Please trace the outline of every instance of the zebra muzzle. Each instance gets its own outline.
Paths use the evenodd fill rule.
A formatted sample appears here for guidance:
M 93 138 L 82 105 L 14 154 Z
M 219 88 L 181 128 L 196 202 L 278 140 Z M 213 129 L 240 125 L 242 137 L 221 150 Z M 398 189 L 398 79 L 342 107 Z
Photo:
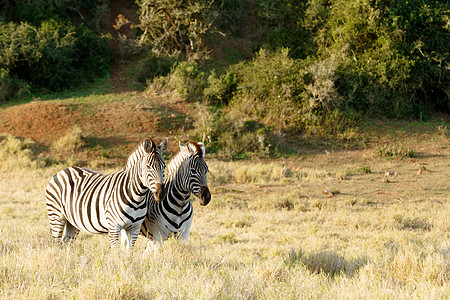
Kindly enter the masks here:
M 201 192 L 199 196 L 200 202 L 199 200 L 200 205 L 205 206 L 210 202 L 211 198 L 211 194 L 209 188 L 206 186 L 202 186 L 201 188 Z
M 157 183 L 156 186 L 156 191 L 152 194 L 154 194 L 154 197 L 157 202 L 160 202 L 164 200 L 166 196 L 166 191 L 163 185 L 159 183 Z

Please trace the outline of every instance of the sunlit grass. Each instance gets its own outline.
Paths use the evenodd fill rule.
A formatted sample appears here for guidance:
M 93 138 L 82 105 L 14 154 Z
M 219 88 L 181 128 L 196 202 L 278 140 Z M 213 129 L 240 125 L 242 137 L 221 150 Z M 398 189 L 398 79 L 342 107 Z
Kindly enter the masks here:
M 71 246 L 62 246 L 54 243 L 50 237 L 44 197 L 44 190 L 49 178 L 66 165 L 58 164 L 47 167 L 31 164 L 37 159 L 28 151 L 30 142 L 11 139 L 1 152 L 3 156 L 0 179 L 0 298 L 13 299 L 150 299 L 249 299 L 446 299 L 450 290 L 450 213 L 448 182 L 449 173 L 445 155 L 427 159 L 427 173 L 416 173 L 422 163 L 403 159 L 394 161 L 375 156 L 370 148 L 359 154 L 333 153 L 279 161 L 248 161 L 228 162 L 206 158 L 210 171 L 208 179 L 213 198 L 208 206 L 202 208 L 193 196 L 194 220 L 189 240 L 186 244 L 170 239 L 155 253 L 145 253 L 146 239 L 139 236 L 133 253 L 123 250 L 111 251 L 106 235 L 81 234 Z M 396 174 L 390 183 L 382 182 L 387 168 Z M 14 156 L 25 158 L 27 162 L 13 169 Z M 371 172 L 358 171 L 362 166 L 370 166 Z M 107 174 L 118 168 L 99 169 Z

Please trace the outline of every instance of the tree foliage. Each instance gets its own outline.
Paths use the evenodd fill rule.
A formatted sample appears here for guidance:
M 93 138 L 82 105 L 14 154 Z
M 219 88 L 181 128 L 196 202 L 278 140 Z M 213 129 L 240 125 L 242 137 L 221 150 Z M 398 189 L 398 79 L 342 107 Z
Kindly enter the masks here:
M 0 18 L 5 21 L 0 23 L 0 67 L 1 71 L 0 84 L 3 88 L 0 94 L 0 101 L 5 101 L 23 94 L 31 90 L 43 92 L 59 91 L 77 86 L 92 80 L 96 77 L 105 75 L 109 69 L 109 63 L 112 53 L 106 38 L 93 30 L 97 24 L 92 23 L 92 18 L 84 22 L 93 11 L 100 10 L 104 2 L 98 1 L 61 0 L 49 2 L 37 0 L 33 1 L 6 1 L 4 11 Z M 89 14 L 87 4 L 93 5 L 94 9 Z M 98 7 L 93 4 L 98 3 Z
M 315 19 L 323 20 L 318 30 L 315 31 L 315 42 L 319 50 L 316 59 L 327 60 L 335 55 L 341 57 L 335 75 L 338 92 L 343 96 L 345 107 L 376 115 L 381 114 L 391 117 L 418 116 L 418 112 L 422 113 L 426 110 L 449 110 L 449 89 L 450 75 L 448 70 L 450 37 L 448 29 L 448 6 L 439 1 L 376 1 L 362 0 L 349 2 L 337 0 L 324 5 L 317 1 L 315 5 L 309 7 L 306 23 Z
M 17 23 L 0 24 L 0 67 L 11 76 L 19 79 L 30 84 L 33 88 L 50 91 L 57 91 L 69 88 L 90 80 L 106 73 L 111 55 L 110 50 L 105 40 L 100 38 L 89 29 L 82 26 L 75 26 L 54 20 L 49 20 L 41 23 L 40 27 L 35 27 L 27 23 Z
M 149 44 L 154 51 L 169 56 L 183 54 L 189 57 L 198 53 L 204 50 L 204 38 L 209 29 L 212 25 L 208 18 L 209 8 L 212 2 L 207 0 L 185 1 L 157 0 L 155 1 L 143 0 L 138 0 L 140 25 L 138 25 L 142 32 L 140 40 L 141 44 L 145 43 Z

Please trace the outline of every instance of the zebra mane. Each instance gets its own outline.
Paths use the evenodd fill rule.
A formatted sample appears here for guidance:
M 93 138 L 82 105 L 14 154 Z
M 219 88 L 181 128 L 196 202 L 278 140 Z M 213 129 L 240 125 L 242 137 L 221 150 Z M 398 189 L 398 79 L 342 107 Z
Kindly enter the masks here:
M 128 169 L 134 166 L 135 163 L 146 153 L 145 148 L 147 146 L 146 143 L 148 143 L 148 139 L 149 140 L 155 145 L 153 141 L 150 137 L 149 137 L 139 144 L 128 158 L 126 168 Z M 156 152 L 156 148 L 155 146 L 155 150 Z
M 192 141 L 187 143 L 194 149 L 194 153 L 191 153 L 191 152 L 187 146 L 183 146 L 180 142 L 180 150 L 168 163 L 166 168 L 167 172 L 167 176 L 165 178 L 169 179 L 167 178 L 174 176 L 182 164 L 184 162 L 188 159 L 193 155 L 197 155 L 201 158 L 204 156 L 205 152 L 205 146 L 200 142 L 201 143 L 193 142 Z

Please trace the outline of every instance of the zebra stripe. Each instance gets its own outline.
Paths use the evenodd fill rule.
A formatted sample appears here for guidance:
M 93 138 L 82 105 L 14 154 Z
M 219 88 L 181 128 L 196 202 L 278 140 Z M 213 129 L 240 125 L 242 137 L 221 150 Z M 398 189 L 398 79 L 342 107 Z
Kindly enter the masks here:
M 126 168 L 108 175 L 85 168 L 69 167 L 57 173 L 50 181 L 46 189 L 45 194 L 50 227 L 52 236 L 59 241 L 70 242 L 76 237 L 80 230 L 91 233 L 108 233 L 111 247 L 116 248 L 121 230 L 125 231 L 126 235 L 127 249 L 132 248 L 138 235 L 147 211 L 147 203 L 146 194 L 152 194 L 159 201 L 165 199 L 165 190 L 163 185 L 165 164 L 162 154 L 167 148 L 168 142 L 167 138 L 157 147 L 151 138 L 146 138 L 128 158 Z
M 193 219 L 193 208 L 190 199 L 191 192 L 198 197 L 202 206 L 207 205 L 211 199 L 211 195 L 207 185 L 207 176 L 208 168 L 204 158 L 205 152 L 205 148 L 202 143 L 190 142 L 185 146 L 179 145 L 180 150 L 167 165 L 167 174 L 164 183 L 167 193 L 166 200 L 162 202 L 156 202 L 154 197 L 151 193 L 147 193 L 148 203 L 148 211 L 141 228 L 141 234 L 154 241 L 161 243 L 173 234 L 179 233 L 178 238 L 188 240 L 189 232 Z

